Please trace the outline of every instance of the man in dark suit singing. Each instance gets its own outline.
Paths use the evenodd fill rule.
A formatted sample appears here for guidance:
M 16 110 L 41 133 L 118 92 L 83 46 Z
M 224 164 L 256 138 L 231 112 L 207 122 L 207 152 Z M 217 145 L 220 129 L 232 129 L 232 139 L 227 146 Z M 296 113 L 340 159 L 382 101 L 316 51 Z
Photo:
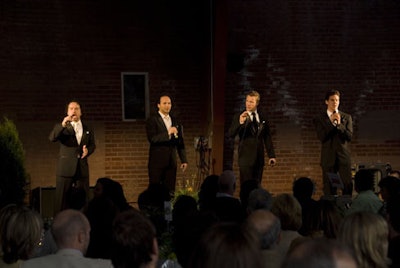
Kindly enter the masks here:
M 71 192 L 73 186 L 79 189 L 82 188 L 86 191 L 86 198 L 88 198 L 89 190 L 89 175 L 88 158 L 94 151 L 96 147 L 94 133 L 92 129 L 81 121 L 82 112 L 80 104 L 76 101 L 70 101 L 67 106 L 67 114 L 62 121 L 62 122 L 55 125 L 49 136 L 50 141 L 60 143 L 60 147 L 57 171 L 55 212 L 71 207 L 70 206 L 67 201 L 67 193 Z
M 328 173 L 339 174 L 343 185 L 342 195 L 351 195 L 353 188 L 351 170 L 351 157 L 348 145 L 352 138 L 353 130 L 352 117 L 350 115 L 338 110 L 340 102 L 340 92 L 336 90 L 331 90 L 326 93 L 325 102 L 328 109 L 313 119 L 318 138 L 321 142 L 321 162 L 320 162 L 323 174 L 323 189 L 324 195 L 337 195 L 337 188 L 332 185 Z
M 240 178 L 241 184 L 245 181 L 251 179 L 256 179 L 261 183 L 265 159 L 264 156 L 264 145 L 269 158 L 268 164 L 272 166 L 276 164 L 275 154 L 270 131 L 269 123 L 267 120 L 257 109 L 260 99 L 260 94 L 256 91 L 251 91 L 246 96 L 246 109 L 244 112 L 236 114 L 228 131 L 228 135 L 233 138 L 237 135 L 239 136 L 238 159 L 240 171 Z
M 146 129 L 148 141 L 150 142 L 148 166 L 149 180 L 150 184 L 164 184 L 172 194 L 175 190 L 175 186 L 177 170 L 177 156 L 178 154 L 181 161 L 180 169 L 184 172 L 187 167 L 187 162 L 184 142 L 182 130 L 182 125 L 179 124 L 176 118 L 170 115 L 172 104 L 169 96 L 163 95 L 160 98 L 157 104 L 158 112 L 154 115 L 148 118 L 146 122 Z

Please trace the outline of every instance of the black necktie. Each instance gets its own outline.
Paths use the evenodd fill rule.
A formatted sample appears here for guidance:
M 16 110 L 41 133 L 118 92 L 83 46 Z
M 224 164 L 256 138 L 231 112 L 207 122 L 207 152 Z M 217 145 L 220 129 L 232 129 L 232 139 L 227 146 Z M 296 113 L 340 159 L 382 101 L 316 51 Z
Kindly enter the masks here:
M 252 112 L 252 128 L 254 132 L 255 133 L 256 133 L 258 129 L 258 125 L 256 116 L 255 112 Z

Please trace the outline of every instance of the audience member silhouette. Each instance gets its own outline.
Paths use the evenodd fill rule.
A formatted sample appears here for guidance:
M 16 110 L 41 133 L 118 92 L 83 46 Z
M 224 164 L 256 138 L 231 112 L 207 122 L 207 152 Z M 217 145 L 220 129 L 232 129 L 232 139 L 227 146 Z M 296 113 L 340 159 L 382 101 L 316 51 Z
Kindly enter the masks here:
M 319 238 L 315 239 L 305 239 L 293 247 L 288 253 L 281 267 L 282 268 L 322 268 L 320 267 L 329 268 L 358 268 L 356 260 L 351 249 L 336 240 L 323 238 Z
M 120 213 L 116 218 L 113 227 L 113 234 L 111 260 L 114 268 L 142 267 L 151 268 L 155 268 L 157 263 L 159 253 L 155 227 L 148 218 L 139 211 L 135 209 L 131 209 Z
M 358 193 L 356 197 L 352 200 L 351 207 L 347 210 L 345 212 L 346 215 L 356 212 L 361 211 L 369 211 L 374 213 L 378 213 L 383 206 L 382 202 L 374 191 L 374 185 L 375 181 L 374 172 L 369 169 L 360 169 L 355 175 L 354 182 L 356 192 Z
M 311 179 L 307 177 L 300 177 L 293 182 L 292 191 L 293 189 L 293 194 L 300 204 L 302 209 L 302 225 L 299 230 L 299 233 L 303 235 L 308 235 L 306 229 L 310 228 L 308 224 L 309 224 L 308 220 L 313 217 L 315 212 L 318 208 L 318 202 L 312 198 L 314 191 L 315 186 Z
M 384 268 L 388 267 L 389 260 L 387 256 L 388 252 L 388 233 L 389 235 L 388 225 L 385 219 L 380 215 L 372 212 L 364 211 L 358 211 L 360 212 L 355 212 L 348 215 L 344 218 L 339 228 L 338 235 L 338 240 L 351 248 L 354 252 L 357 262 L 357 267 L 362 268 Z
M 40 246 L 43 224 L 42 220 L 39 214 L 27 207 L 13 204 L 9 204 L 2 208 L 0 212 L 0 239 L 1 251 L 0 267 L 4 268 L 13 267 L 20 267 L 23 262 L 31 257 L 35 251 L 36 247 Z
M 386 209 L 387 209 L 386 218 L 389 225 L 389 239 L 388 252 L 388 256 L 391 260 L 390 267 L 400 267 L 400 253 L 399 255 L 400 249 L 400 196 L 398 193 L 397 195 L 393 195 L 387 200 Z
M 196 243 L 199 239 L 201 235 L 199 221 L 199 213 L 197 207 L 197 202 L 193 197 L 185 195 L 181 195 L 177 197 L 177 198 L 173 207 L 172 216 L 173 214 L 173 239 L 175 247 L 175 253 L 177 257 L 178 262 L 184 267 L 186 267 L 188 259 Z
M 214 209 L 215 203 L 216 195 L 218 191 L 218 180 L 219 176 L 214 174 L 206 177 L 202 183 L 198 194 L 199 199 L 198 200 L 199 210 L 202 211 L 209 211 Z
M 215 202 L 215 207 L 214 207 L 216 215 L 219 221 L 224 222 L 242 222 L 244 218 L 244 211 L 240 202 L 238 198 L 234 197 L 234 193 L 236 188 L 236 177 L 232 170 L 226 170 L 219 176 L 218 183 L 218 190 Z
M 30 259 L 23 264 L 22 268 L 51 268 L 58 267 L 91 268 L 89 267 L 97 268 L 106 267 L 111 268 L 112 264 L 110 260 L 100 259 L 93 259 L 84 257 L 88 247 L 90 239 L 90 226 L 89 222 L 83 213 L 77 210 L 67 209 L 58 213 L 54 219 L 52 226 L 52 232 L 57 245 L 59 249 L 56 254 L 51 254 L 44 256 Z
M 259 189 L 254 189 L 249 195 L 247 203 L 246 212 L 248 214 L 252 213 L 253 211 L 261 209 L 266 210 L 270 210 L 272 206 L 272 194 L 270 193 L 266 190 L 262 188 L 257 188 Z
M 260 186 L 259 181 L 254 179 L 250 179 L 243 182 L 240 186 L 240 188 L 239 197 L 243 208 L 246 209 L 248 204 L 248 199 L 250 194 L 254 189 L 258 189 Z
M 286 255 L 292 241 L 302 237 L 298 232 L 298 231 L 301 226 L 302 222 L 301 205 L 293 195 L 285 193 L 280 194 L 273 198 L 273 204 L 272 202 L 271 212 L 277 216 L 280 220 L 281 224 L 281 238 L 280 242 L 278 246 L 278 250 L 282 255 Z
M 327 199 L 320 199 L 317 203 L 317 207 L 307 213 L 306 217 L 303 217 L 302 227 L 298 232 L 302 231 L 301 235 L 313 238 L 322 237 L 334 239 L 337 237 L 338 228 L 343 218 L 342 214 L 337 206 L 334 201 Z
M 170 193 L 167 187 L 163 184 L 149 184 L 148 188 L 139 195 L 138 200 L 138 206 L 141 212 L 147 217 L 148 217 L 155 227 L 156 229 L 158 239 L 160 239 L 162 234 L 168 230 L 168 223 L 165 216 L 165 211 L 164 207 L 166 202 L 170 202 L 171 198 Z
M 121 184 L 116 181 L 109 178 L 99 178 L 96 183 L 93 193 L 93 199 L 89 202 L 86 214 L 91 226 L 91 238 L 89 246 L 87 250 L 87 257 L 109 259 L 110 257 L 110 247 L 112 236 L 112 223 L 117 214 L 128 209 L 132 208 L 127 202 Z
M 233 222 L 219 223 L 209 228 L 204 234 L 200 240 L 189 261 L 188 268 L 218 268 L 222 267 L 239 268 L 258 268 L 263 267 L 259 241 L 254 229 L 247 228 L 243 225 Z
M 259 238 L 260 243 L 262 252 L 263 263 L 265 268 L 279 268 L 284 256 L 280 254 L 277 250 L 277 246 L 280 240 L 281 226 L 279 218 L 275 216 L 272 212 L 263 209 L 259 209 L 254 211 L 249 214 L 247 218 L 245 223 L 248 227 L 246 228 L 254 228 Z
M 379 181 L 378 185 L 380 189 L 380 196 L 383 201 L 383 205 L 379 212 L 381 215 L 386 216 L 386 209 L 388 200 L 393 196 L 396 196 L 400 194 L 400 179 L 397 178 L 392 176 L 386 176 Z

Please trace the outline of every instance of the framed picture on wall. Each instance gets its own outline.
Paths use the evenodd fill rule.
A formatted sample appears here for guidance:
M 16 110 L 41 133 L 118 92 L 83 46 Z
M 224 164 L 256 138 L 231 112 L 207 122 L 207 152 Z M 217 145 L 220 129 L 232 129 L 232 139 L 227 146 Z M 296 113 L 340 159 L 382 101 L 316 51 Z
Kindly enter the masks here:
M 122 104 L 122 109 L 123 121 L 131 121 L 142 120 L 146 119 L 149 115 L 149 107 L 148 72 L 122 72 L 121 75 Z

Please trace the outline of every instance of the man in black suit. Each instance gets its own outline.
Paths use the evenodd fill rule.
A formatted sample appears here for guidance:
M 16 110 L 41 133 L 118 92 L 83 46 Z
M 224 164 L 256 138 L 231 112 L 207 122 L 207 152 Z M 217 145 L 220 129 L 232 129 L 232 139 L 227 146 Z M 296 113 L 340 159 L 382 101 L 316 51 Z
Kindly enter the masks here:
M 261 183 L 264 165 L 264 145 L 269 158 L 268 164 L 272 166 L 276 164 L 275 154 L 268 121 L 262 114 L 257 111 L 260 99 L 260 94 L 256 91 L 251 91 L 246 96 L 246 111 L 236 114 L 228 131 L 228 135 L 233 138 L 237 135 L 239 136 L 238 159 L 240 171 L 240 178 L 241 184 L 245 181 L 251 179 L 256 179 Z
M 177 153 L 181 161 L 180 167 L 184 173 L 187 167 L 187 162 L 184 141 L 182 133 L 182 126 L 177 122 L 176 118 L 170 115 L 172 104 L 169 96 L 164 95 L 160 97 L 157 105 L 158 111 L 156 114 L 148 118 L 146 122 L 146 129 L 148 141 L 150 142 L 148 166 L 149 180 L 150 184 L 164 184 L 172 194 L 175 190 L 175 186 L 177 169 Z
M 96 147 L 94 133 L 92 129 L 81 121 L 81 105 L 76 101 L 70 101 L 67 106 L 67 113 L 62 122 L 55 125 L 49 136 L 50 141 L 60 143 L 59 159 L 57 169 L 56 193 L 55 210 L 56 214 L 58 211 L 71 207 L 67 202 L 67 193 L 71 192 L 73 186 L 78 189 L 83 188 L 86 193 L 86 198 L 88 198 L 89 188 L 89 173 L 88 158 L 94 151 Z
M 339 174 L 343 184 L 342 195 L 351 195 L 353 189 L 351 169 L 351 157 L 348 145 L 352 138 L 353 130 L 352 117 L 350 115 L 338 110 L 340 102 L 340 92 L 336 90 L 331 90 L 326 93 L 325 103 L 328 109 L 315 118 L 314 122 L 318 138 L 321 142 L 321 162 L 320 162 L 323 174 L 323 189 L 324 195 L 337 195 L 337 188 L 332 186 L 329 177 L 329 173 Z

